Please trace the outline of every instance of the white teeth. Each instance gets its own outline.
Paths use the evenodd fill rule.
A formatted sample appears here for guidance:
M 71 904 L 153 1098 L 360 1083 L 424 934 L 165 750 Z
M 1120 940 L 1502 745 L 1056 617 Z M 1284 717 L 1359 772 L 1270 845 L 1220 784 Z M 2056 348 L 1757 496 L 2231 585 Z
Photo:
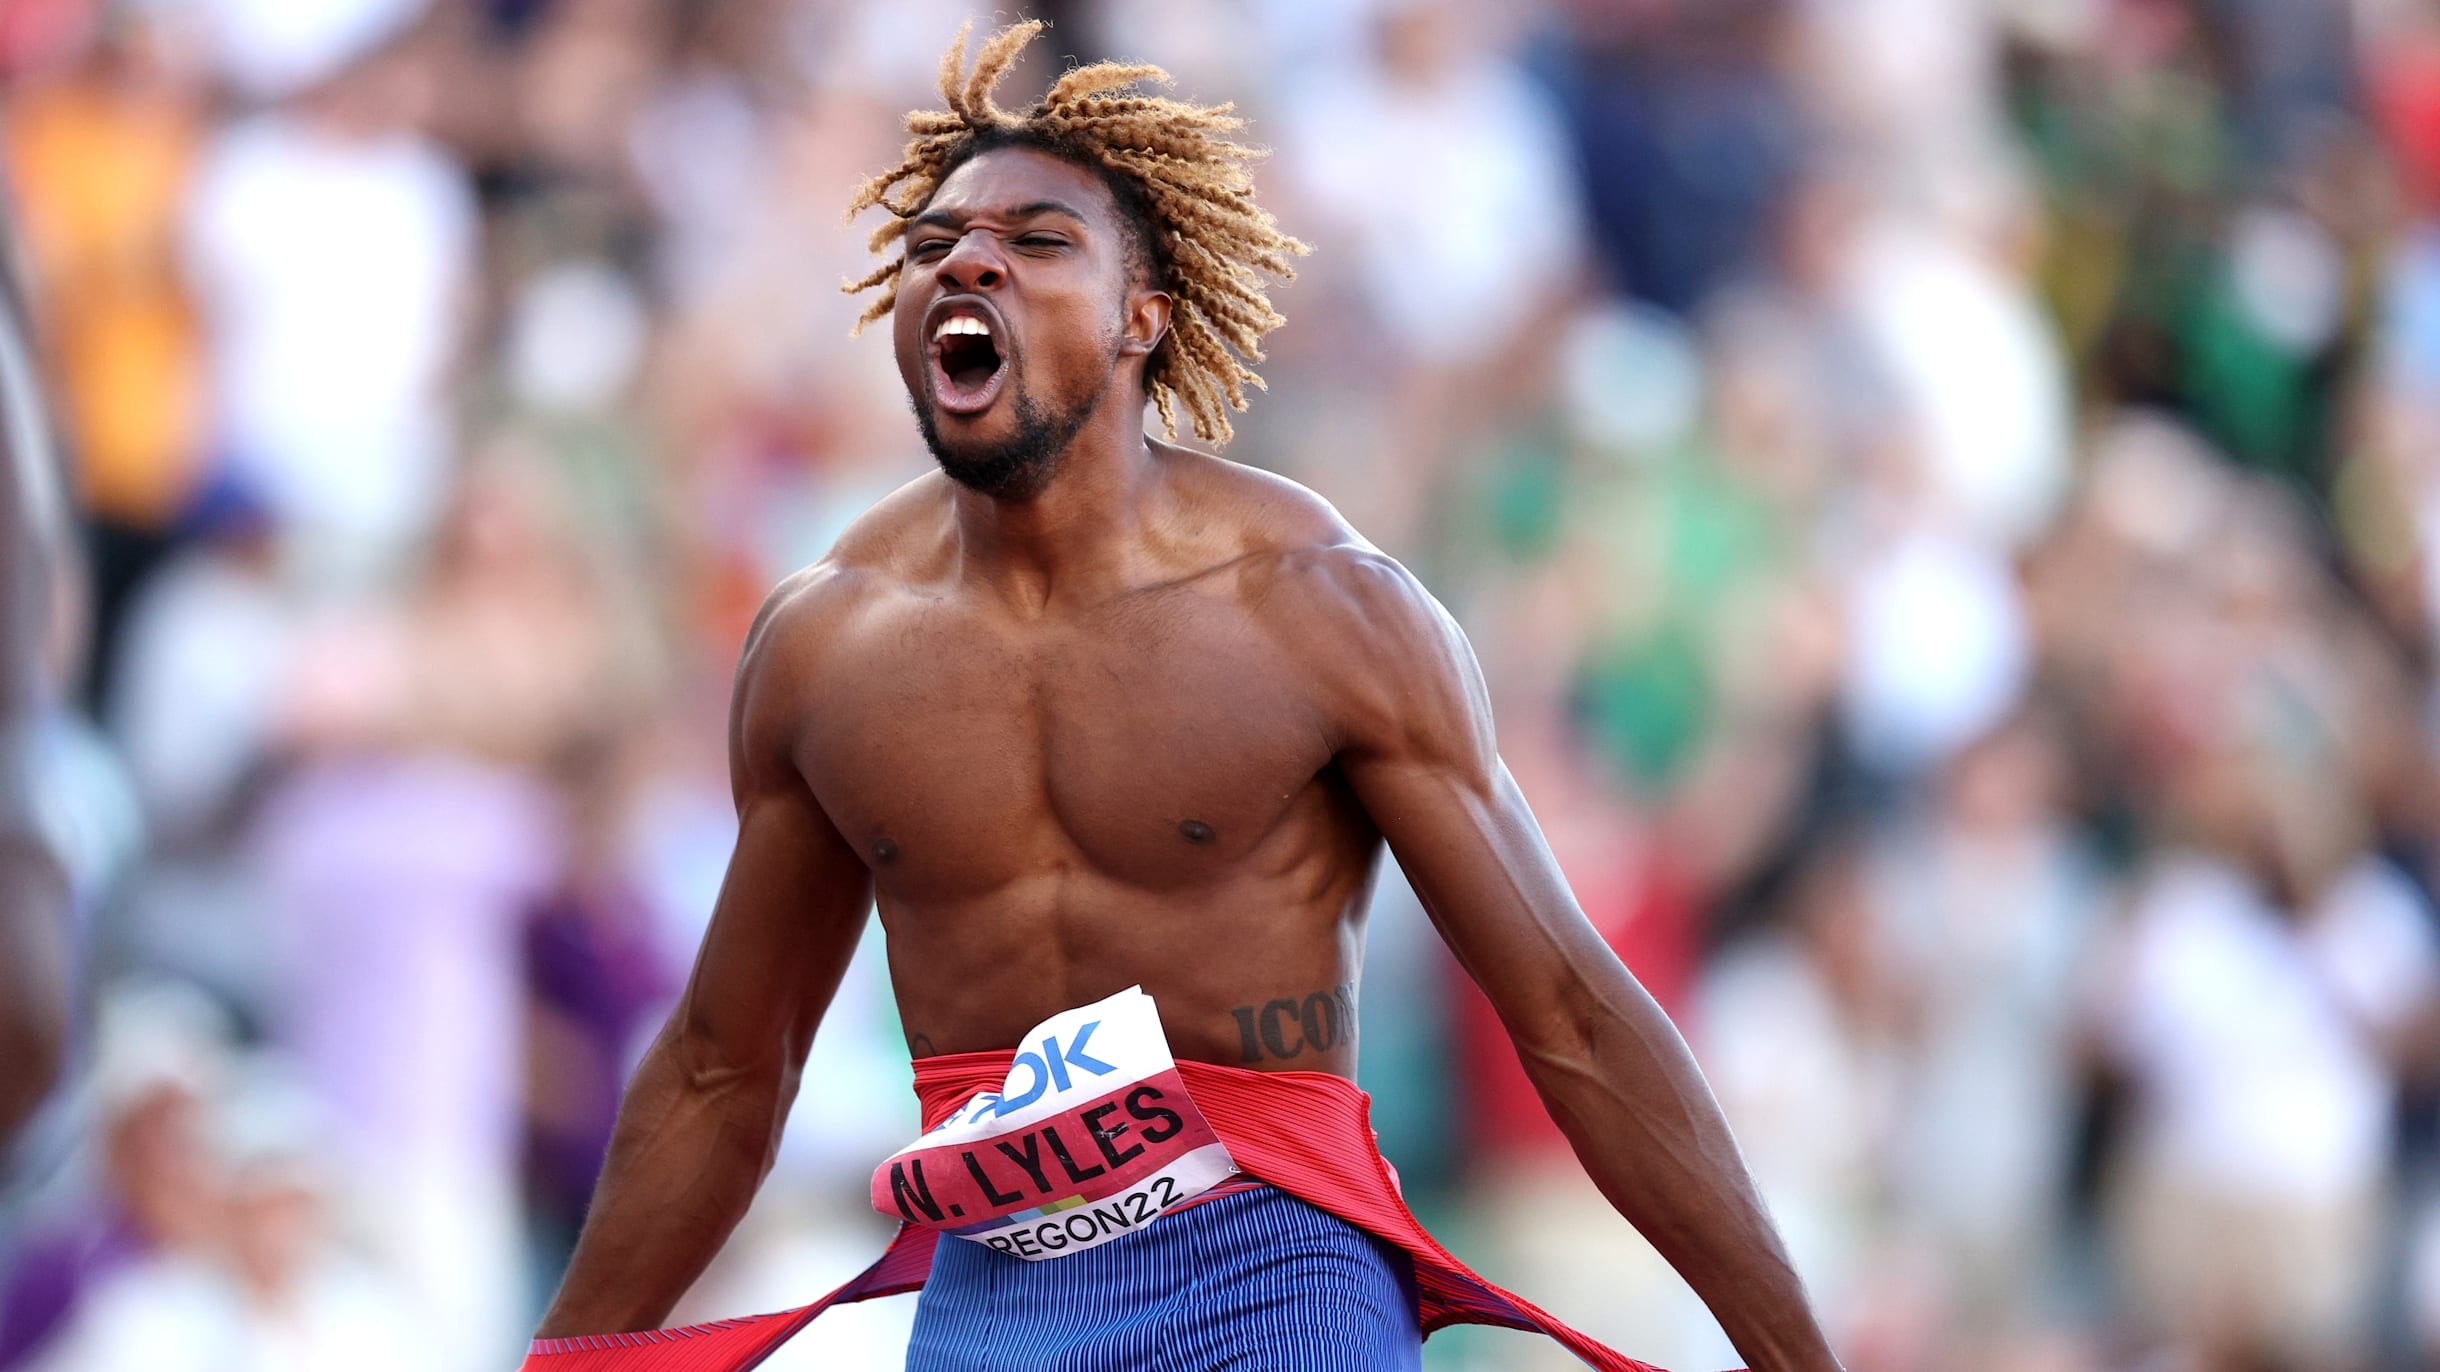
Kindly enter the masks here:
M 968 315 L 954 315 L 940 322 L 935 332 L 935 339 L 955 334 L 964 335 L 989 336 L 990 330 L 981 319 Z

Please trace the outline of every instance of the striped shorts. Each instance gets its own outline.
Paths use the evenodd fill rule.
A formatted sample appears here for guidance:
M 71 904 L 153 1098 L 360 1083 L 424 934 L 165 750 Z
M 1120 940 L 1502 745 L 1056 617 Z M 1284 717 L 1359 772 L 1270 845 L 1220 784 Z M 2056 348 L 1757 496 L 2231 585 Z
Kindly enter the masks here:
M 1411 1260 L 1352 1225 L 1269 1186 L 1255 1185 L 1171 1213 L 1136 1233 L 1053 1261 L 1029 1261 L 960 1239 L 942 1239 L 917 1307 L 907 1372 L 1102 1372 L 1106 1369 L 1187 1372 L 1417 1372 L 1422 1362 Z

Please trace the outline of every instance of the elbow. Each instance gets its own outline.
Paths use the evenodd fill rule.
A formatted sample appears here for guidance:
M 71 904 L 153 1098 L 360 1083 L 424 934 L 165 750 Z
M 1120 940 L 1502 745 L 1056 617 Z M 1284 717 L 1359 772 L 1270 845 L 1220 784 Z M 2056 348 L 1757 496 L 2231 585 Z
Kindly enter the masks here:
M 1658 1014 L 1658 1009 L 1621 966 L 1609 977 L 1572 965 L 1519 1001 L 1520 1009 L 1507 1017 L 1508 1027 L 1527 1070 L 1538 1079 L 1578 1079 L 1603 1075 L 1603 1064 L 1644 1036 L 1649 1026 L 1646 1014 Z
M 1582 989 L 1561 984 L 1531 998 L 1523 1012 L 1508 1017 L 1508 1028 L 1521 1059 L 1531 1074 L 1538 1076 L 1549 1070 L 1574 1076 L 1592 1070 L 1605 1029 L 1605 1016 L 1595 1000 L 1578 992 Z
M 778 1063 L 761 1054 L 742 1054 L 702 1024 L 679 1021 L 669 1029 L 666 1044 L 679 1089 L 688 1096 L 709 1101 L 751 1091 L 760 1080 L 777 1076 Z
M 715 1037 L 681 1024 L 672 1028 L 666 1045 L 675 1087 L 690 1115 L 722 1121 L 721 1132 L 750 1164 L 757 1178 L 766 1177 L 777 1161 L 779 1141 L 800 1075 L 797 1058 L 782 1046 L 765 1052 L 742 1054 Z

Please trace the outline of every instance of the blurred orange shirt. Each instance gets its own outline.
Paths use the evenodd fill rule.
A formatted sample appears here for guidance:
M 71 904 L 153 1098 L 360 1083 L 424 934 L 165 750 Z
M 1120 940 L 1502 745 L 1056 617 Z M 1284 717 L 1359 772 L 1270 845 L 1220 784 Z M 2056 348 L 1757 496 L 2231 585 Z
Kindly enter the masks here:
M 17 192 L 49 357 L 56 370 L 65 446 L 75 456 L 77 480 L 88 507 L 110 519 L 157 528 L 181 512 L 200 474 L 204 418 L 199 337 L 178 257 L 183 198 L 201 134 L 194 111 L 183 102 L 128 87 L 105 76 L 79 76 L 28 86 L 8 102 L 5 153 Z

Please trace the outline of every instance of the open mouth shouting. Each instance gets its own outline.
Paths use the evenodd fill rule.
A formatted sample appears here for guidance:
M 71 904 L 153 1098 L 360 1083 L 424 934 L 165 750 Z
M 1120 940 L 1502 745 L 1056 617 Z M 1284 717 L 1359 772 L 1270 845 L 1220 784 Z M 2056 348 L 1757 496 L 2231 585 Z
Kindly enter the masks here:
M 988 409 L 1001 392 L 1008 372 L 1004 325 L 988 307 L 972 300 L 949 303 L 935 309 L 929 321 L 928 352 L 934 398 L 940 408 L 956 415 L 971 416 Z

